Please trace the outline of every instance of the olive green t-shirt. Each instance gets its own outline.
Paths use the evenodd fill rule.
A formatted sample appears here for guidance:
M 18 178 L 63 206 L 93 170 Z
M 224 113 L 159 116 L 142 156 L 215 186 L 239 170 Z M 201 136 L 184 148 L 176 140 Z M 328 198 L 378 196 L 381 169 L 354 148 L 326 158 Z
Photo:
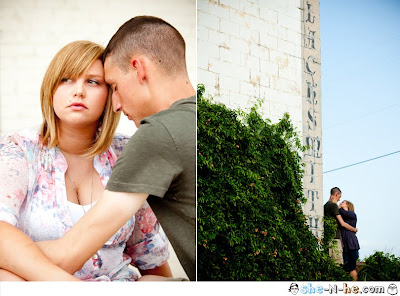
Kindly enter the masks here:
M 333 201 L 328 201 L 324 206 L 324 216 L 334 218 L 338 225 L 338 222 L 336 218 L 337 215 L 340 215 L 338 206 L 337 204 L 332 202 Z M 339 226 L 336 233 L 336 239 L 340 239 L 340 235 Z
M 178 258 L 189 278 L 195 281 L 196 237 L 195 229 L 196 219 L 196 198 L 195 193 L 196 185 L 196 101 L 195 96 L 175 102 L 169 109 L 157 113 L 142 120 L 141 124 L 124 149 L 114 168 L 106 189 L 110 191 L 138 193 L 149 193 L 148 201 L 166 233 L 176 253 Z

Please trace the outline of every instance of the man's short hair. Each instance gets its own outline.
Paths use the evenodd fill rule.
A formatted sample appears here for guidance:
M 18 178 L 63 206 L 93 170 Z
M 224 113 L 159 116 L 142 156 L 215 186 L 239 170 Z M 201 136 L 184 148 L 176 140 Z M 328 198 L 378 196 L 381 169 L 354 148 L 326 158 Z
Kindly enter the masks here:
M 330 194 L 331 196 L 336 194 L 337 193 L 342 193 L 340 189 L 337 187 L 333 187 L 330 192 Z
M 103 55 L 103 64 L 108 56 L 112 56 L 114 62 L 124 71 L 128 71 L 131 57 L 135 54 L 142 54 L 146 56 L 153 62 L 168 76 L 174 76 L 175 74 L 186 73 L 185 46 L 185 41 L 179 32 L 170 24 L 159 18 L 151 16 L 137 16 L 124 23 L 114 35 L 108 44 Z

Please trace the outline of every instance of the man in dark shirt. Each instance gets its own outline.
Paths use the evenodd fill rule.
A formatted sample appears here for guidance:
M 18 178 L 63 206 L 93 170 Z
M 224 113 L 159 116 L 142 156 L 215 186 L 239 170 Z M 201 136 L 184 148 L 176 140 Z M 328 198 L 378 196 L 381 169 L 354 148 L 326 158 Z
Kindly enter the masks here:
M 336 220 L 337 224 L 342 226 L 350 231 L 357 232 L 357 229 L 353 227 L 344 221 L 339 212 L 338 203 L 341 197 L 342 193 L 338 187 L 333 187 L 330 192 L 330 198 L 324 206 L 324 216 L 333 218 Z M 335 262 L 339 264 L 343 264 L 343 250 L 339 228 L 337 230 L 333 245 L 329 249 L 329 253 Z

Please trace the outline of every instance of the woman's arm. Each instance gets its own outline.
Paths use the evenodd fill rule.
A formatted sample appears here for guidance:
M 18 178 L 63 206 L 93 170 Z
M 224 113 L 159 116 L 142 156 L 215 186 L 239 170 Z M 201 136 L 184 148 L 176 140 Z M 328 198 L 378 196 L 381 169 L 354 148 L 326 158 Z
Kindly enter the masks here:
M 344 221 L 341 215 L 337 215 L 336 217 L 341 226 L 347 229 L 348 230 L 352 231 L 356 233 L 357 233 L 358 229 L 353 227 Z
M 27 280 L 78 280 L 56 266 L 37 248 L 32 240 L 15 226 L 18 222 L 20 209 L 26 197 L 29 180 L 29 173 L 28 162 L 24 151 L 21 144 L 22 138 L 17 135 L 4 138 L 0 138 L 0 236 L 0 268 L 4 269 L 3 274 L 8 271 Z
M 24 279 L 6 270 L 2 269 L 0 269 L 0 281 L 25 281 Z
M 137 267 L 140 271 L 142 275 L 155 275 L 167 277 L 172 277 L 172 273 L 169 265 L 167 261 L 169 257 L 169 242 L 156 217 L 153 211 L 146 201 L 135 215 L 135 222 L 134 229 L 129 239 L 126 244 L 125 253 L 132 258 L 131 264 Z
M 339 212 L 343 219 L 348 220 L 356 220 L 356 215 L 353 211 L 349 211 L 342 208 L 341 209 L 340 207 Z
M 26 280 L 39 281 L 78 281 L 78 279 L 63 270 L 51 262 L 40 250 L 31 239 L 18 229 L 7 222 L 0 221 L 0 248 L 0 268 L 17 275 Z
M 168 262 L 167 262 L 162 265 L 153 269 L 143 270 L 139 270 L 143 277 L 143 275 L 156 275 L 166 277 L 173 277 L 172 272 Z

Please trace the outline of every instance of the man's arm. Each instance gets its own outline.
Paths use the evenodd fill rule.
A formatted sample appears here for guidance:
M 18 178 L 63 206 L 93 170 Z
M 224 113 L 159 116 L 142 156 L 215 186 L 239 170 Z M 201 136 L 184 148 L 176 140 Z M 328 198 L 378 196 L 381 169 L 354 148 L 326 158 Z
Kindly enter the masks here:
M 78 281 L 78 279 L 63 270 L 54 264 L 46 257 L 29 237 L 12 225 L 6 222 L 0 221 L 0 268 L 10 272 L 23 278 L 23 279 L 35 281 Z
M 336 217 L 341 226 L 347 229 L 348 230 L 352 231 L 356 233 L 357 233 L 358 230 L 350 225 L 344 221 L 341 215 L 337 215 Z
M 107 241 L 111 237 L 136 213 L 145 201 L 149 194 L 141 193 L 132 193 L 114 192 L 105 190 L 102 198 L 59 240 L 42 242 L 38 245 L 41 249 L 52 261 L 63 269 L 72 274 L 81 269 L 85 262 L 103 246 Z

